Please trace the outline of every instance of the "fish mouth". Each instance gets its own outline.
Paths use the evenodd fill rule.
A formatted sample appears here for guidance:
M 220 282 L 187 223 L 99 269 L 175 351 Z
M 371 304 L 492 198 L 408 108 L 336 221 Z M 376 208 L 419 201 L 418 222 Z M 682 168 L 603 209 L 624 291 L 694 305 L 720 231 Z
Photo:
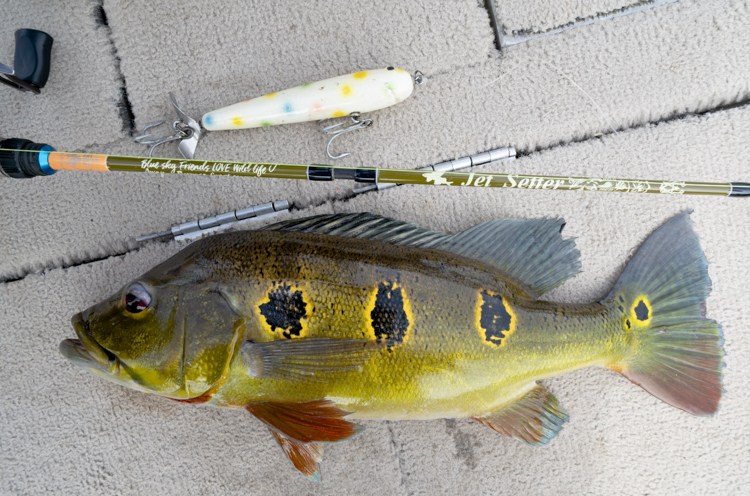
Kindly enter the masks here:
M 88 321 L 84 320 L 82 314 L 78 313 L 72 317 L 71 322 L 76 332 L 78 339 L 66 339 L 61 342 L 59 348 L 61 354 L 70 361 L 82 368 L 89 369 L 93 367 L 101 371 L 116 374 L 119 370 L 119 359 L 112 353 L 101 346 L 93 337 L 90 331 Z

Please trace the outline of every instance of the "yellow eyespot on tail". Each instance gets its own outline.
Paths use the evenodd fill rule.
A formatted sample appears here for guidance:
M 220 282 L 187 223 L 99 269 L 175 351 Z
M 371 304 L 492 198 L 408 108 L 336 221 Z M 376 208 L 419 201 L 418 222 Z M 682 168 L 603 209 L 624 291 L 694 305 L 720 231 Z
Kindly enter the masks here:
M 499 348 L 503 346 L 507 343 L 509 337 L 516 330 L 517 317 L 513 309 L 502 295 L 495 295 L 486 291 L 482 291 L 478 294 L 477 305 L 475 311 L 475 324 L 482 340 L 486 344 L 495 348 Z
M 239 117 L 233 117 L 232 119 L 232 123 L 236 126 L 241 126 L 242 124 L 242 119 Z
M 368 74 L 367 71 L 359 71 L 361 72 L 354 73 L 352 76 L 356 79 L 364 79 L 367 75 Z
M 414 318 L 407 295 L 397 283 L 382 281 L 370 292 L 364 312 L 368 339 L 388 339 L 402 344 L 408 341 L 412 333 Z
M 305 337 L 308 333 L 308 319 L 312 313 L 312 306 L 307 295 L 302 289 L 286 283 L 280 282 L 271 287 L 256 307 L 264 330 L 275 337 L 288 339 Z

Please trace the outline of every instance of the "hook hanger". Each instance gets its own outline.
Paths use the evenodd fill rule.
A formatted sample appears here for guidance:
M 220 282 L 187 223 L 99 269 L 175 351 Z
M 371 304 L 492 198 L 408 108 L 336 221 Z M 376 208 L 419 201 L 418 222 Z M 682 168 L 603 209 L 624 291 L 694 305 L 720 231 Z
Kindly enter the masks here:
M 337 118 L 331 118 L 320 120 L 319 125 L 320 131 L 325 135 L 330 135 L 331 137 L 326 146 L 326 154 L 332 159 L 338 159 L 350 155 L 350 152 L 346 152 L 335 156 L 331 154 L 330 147 L 335 138 L 343 134 L 372 126 L 373 122 L 372 118 L 362 119 L 360 112 L 353 112 L 348 116 L 352 123 L 346 127 L 340 128 L 346 122 L 341 122 L 323 127 L 324 123 L 335 119 Z

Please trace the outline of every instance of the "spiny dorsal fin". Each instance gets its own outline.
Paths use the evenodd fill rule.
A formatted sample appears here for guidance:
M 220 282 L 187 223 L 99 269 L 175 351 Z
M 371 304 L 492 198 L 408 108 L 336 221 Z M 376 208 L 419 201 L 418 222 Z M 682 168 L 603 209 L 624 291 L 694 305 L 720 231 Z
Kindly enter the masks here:
M 373 240 L 401 246 L 421 247 L 428 243 L 447 238 L 447 235 L 420 228 L 414 224 L 406 223 L 392 219 L 368 213 L 358 213 L 356 214 L 343 214 L 321 215 L 300 219 L 285 221 L 267 226 L 263 230 L 278 230 L 332 235 L 342 237 Z
M 517 401 L 496 412 L 480 417 L 472 417 L 477 421 L 508 437 L 513 437 L 526 444 L 533 446 L 540 446 L 546 444 L 559 433 L 564 422 L 568 420 L 568 415 L 558 404 L 557 399 L 544 388 L 535 384 L 532 389 Z
M 560 233 L 565 224 L 564 219 L 497 219 L 479 224 L 465 231 L 449 236 L 395 220 L 368 213 L 323 215 L 278 223 L 270 226 L 265 229 L 313 233 L 372 240 L 403 246 L 438 249 L 483 262 L 499 269 L 524 284 L 538 296 L 558 286 L 580 271 L 579 253 L 573 239 L 563 240 Z

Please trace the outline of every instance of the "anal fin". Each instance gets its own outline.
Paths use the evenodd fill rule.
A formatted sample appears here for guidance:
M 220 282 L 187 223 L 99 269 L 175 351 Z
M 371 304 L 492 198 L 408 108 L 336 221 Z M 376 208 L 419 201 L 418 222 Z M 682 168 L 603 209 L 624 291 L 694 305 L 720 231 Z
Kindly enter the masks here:
M 246 409 L 273 430 L 301 443 L 320 442 L 335 442 L 348 439 L 364 431 L 364 427 L 345 420 L 344 417 L 349 414 L 336 407 L 328 400 L 316 400 L 303 403 L 279 402 L 258 402 L 247 405 Z
M 319 464 L 322 459 L 323 446 L 319 443 L 303 443 L 287 437 L 270 428 L 269 430 L 279 444 L 296 469 L 306 477 L 316 482 L 321 482 L 321 477 L 319 468 Z
M 482 417 L 471 417 L 507 437 L 515 438 L 524 443 L 533 446 L 540 446 L 546 444 L 559 433 L 564 422 L 568 420 L 568 415 L 559 405 L 557 399 L 544 388 L 536 384 L 532 389 L 518 400 L 502 409 Z

